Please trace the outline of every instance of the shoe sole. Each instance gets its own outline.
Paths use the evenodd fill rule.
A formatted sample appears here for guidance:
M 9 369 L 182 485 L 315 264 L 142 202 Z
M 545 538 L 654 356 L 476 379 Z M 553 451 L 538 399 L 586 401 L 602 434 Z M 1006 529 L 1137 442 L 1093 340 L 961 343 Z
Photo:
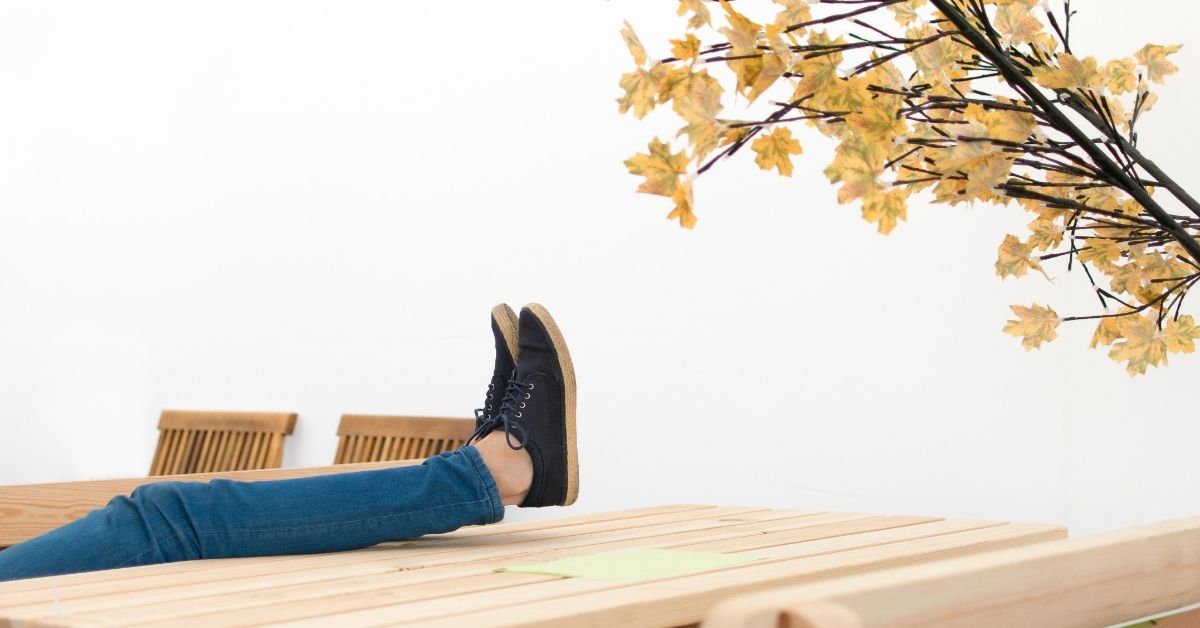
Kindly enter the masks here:
M 491 314 L 493 320 L 496 324 L 508 348 L 513 361 L 515 365 L 518 354 L 518 315 L 506 304 L 502 303 L 497 305 L 492 309 Z
M 576 383 L 572 360 L 562 334 L 554 320 L 543 305 L 532 303 L 525 306 L 542 324 L 550 338 L 563 376 L 567 463 L 566 494 L 563 506 L 570 505 L 576 501 L 578 495 L 579 481 L 576 439 Z

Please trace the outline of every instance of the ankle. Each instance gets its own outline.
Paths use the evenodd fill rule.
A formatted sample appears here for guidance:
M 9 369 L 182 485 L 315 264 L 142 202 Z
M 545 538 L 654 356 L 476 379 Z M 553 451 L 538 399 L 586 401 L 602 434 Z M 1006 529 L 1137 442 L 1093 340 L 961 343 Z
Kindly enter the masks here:
M 498 431 L 490 434 L 474 444 L 495 481 L 504 505 L 517 505 L 522 502 L 531 485 L 533 469 L 528 452 L 523 449 L 513 450 L 506 441 L 504 433 Z

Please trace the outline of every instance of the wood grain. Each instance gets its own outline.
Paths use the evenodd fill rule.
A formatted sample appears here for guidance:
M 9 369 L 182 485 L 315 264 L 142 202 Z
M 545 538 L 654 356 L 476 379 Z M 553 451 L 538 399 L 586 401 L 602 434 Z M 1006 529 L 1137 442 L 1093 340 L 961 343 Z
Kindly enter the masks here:
M 334 464 L 431 457 L 445 451 L 456 449 L 464 444 L 475 431 L 475 419 L 347 414 L 342 416 L 337 431 L 339 438 L 334 460 Z
M 946 628 L 965 625 L 974 628 L 1003 628 L 1014 626 L 1090 627 L 1121 623 L 1200 602 L 1200 518 L 1193 518 L 884 572 L 818 584 L 785 588 L 729 600 L 719 607 L 704 625 L 709 628 L 782 628 L 787 627 L 838 628 L 913 627 Z
M 416 623 L 435 625 L 674 625 L 696 623 L 721 598 L 790 582 L 814 581 L 1062 538 L 1064 530 L 1053 526 L 848 513 L 826 513 L 741 507 L 678 506 L 541 521 L 473 527 L 446 534 L 334 554 L 177 563 L 0 584 L 0 617 L 33 625 L 144 625 L 169 626 L 273 624 L 359 626 Z M 670 548 L 747 554 L 758 560 L 741 565 L 665 579 L 626 583 L 495 572 L 498 567 L 624 548 Z M 52 587 L 58 597 L 57 605 L 47 596 Z
M 220 411 L 163 410 L 158 425 L 160 433 L 149 474 L 153 476 L 275 468 L 282 466 L 283 440 L 293 432 L 297 417 L 295 413 L 235 412 Z

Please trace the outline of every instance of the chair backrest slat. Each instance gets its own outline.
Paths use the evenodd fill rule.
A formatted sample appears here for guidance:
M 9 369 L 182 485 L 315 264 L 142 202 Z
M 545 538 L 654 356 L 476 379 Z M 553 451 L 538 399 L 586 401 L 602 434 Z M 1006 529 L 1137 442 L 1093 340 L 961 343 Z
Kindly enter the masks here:
M 474 419 L 346 414 L 342 416 L 338 431 L 339 440 L 334 460 L 335 464 L 426 458 L 456 448 L 464 443 L 474 431 Z
M 151 476 L 278 468 L 282 465 L 283 439 L 293 432 L 297 415 L 294 413 L 274 413 L 165 410 L 161 415 L 158 427 L 160 434 L 150 472 Z

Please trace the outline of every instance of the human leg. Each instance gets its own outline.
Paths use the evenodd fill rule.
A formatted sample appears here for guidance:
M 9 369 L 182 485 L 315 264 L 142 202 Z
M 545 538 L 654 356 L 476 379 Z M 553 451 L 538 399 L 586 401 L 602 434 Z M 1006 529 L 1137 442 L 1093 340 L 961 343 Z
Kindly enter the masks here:
M 504 504 L 532 507 L 571 504 L 576 498 L 578 483 L 574 425 L 575 384 L 570 359 L 560 333 L 544 309 L 537 305 L 521 310 L 519 360 L 496 416 L 483 416 L 472 445 L 430 459 L 420 466 L 266 482 L 168 482 L 146 485 L 75 522 L 0 553 L 0 581 L 41 576 L 193 559 L 341 551 L 501 520 Z
M 209 482 L 164 482 L 141 486 L 129 496 L 115 497 L 108 505 L 58 529 L 0 552 L 0 581 L 41 576 L 194 559 L 340 551 L 453 530 L 465 525 L 493 523 L 503 518 L 502 496 L 478 448 L 471 446 L 428 459 L 422 465 L 275 481 L 251 482 L 216 480 Z M 512 473 L 499 470 L 507 479 Z

